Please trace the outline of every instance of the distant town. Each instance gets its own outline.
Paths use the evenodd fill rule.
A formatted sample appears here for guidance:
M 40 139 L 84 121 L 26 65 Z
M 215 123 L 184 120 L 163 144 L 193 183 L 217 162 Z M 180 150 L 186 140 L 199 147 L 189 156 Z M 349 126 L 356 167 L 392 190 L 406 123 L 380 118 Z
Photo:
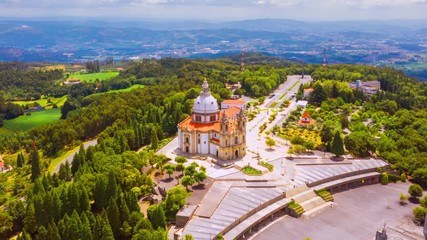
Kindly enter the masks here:
M 8 30 L 0 33 L 0 61 L 38 61 L 81 62 L 112 57 L 117 61 L 129 61 L 150 58 L 160 59 L 165 57 L 186 58 L 217 58 L 225 55 L 236 54 L 242 52 L 261 52 L 268 55 L 315 64 L 321 64 L 323 60 L 323 49 L 326 48 L 328 63 L 335 64 L 340 63 L 363 64 L 379 66 L 388 66 L 403 70 L 407 74 L 425 80 L 427 75 L 427 30 L 409 22 L 404 27 L 385 22 L 333 22 L 315 23 L 284 20 L 255 20 L 251 21 L 232 22 L 214 25 L 206 23 L 173 25 L 168 28 L 162 25 L 146 22 L 128 24 L 124 23 L 111 26 L 109 24 L 62 22 L 51 23 L 16 21 L 4 21 L 0 23 Z M 86 40 L 79 39 L 74 31 L 84 31 Z

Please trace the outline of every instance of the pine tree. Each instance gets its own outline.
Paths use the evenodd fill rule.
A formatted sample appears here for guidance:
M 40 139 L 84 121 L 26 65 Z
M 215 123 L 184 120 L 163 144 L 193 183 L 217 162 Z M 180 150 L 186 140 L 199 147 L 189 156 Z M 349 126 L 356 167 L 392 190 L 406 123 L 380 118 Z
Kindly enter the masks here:
M 38 152 L 37 149 L 34 149 L 31 154 L 31 166 L 32 164 L 31 173 L 31 179 L 33 182 L 41 175 L 40 164 L 40 157 Z
M 60 219 L 62 215 L 61 216 L 62 208 L 62 204 L 59 195 L 58 191 L 53 191 L 52 196 L 52 202 L 53 216 L 54 222 L 58 222 Z
M 103 210 L 101 215 L 102 219 L 101 221 L 102 227 L 100 233 L 100 240 L 114 240 L 114 237 L 112 229 L 108 219 L 107 211 Z
M 333 85 L 332 92 L 332 96 L 333 98 L 337 98 L 339 96 L 339 92 L 337 87 L 337 83 L 334 83 Z
M 341 137 L 341 135 L 339 131 L 336 131 L 334 138 L 331 144 L 331 153 L 335 154 L 336 157 L 339 157 L 343 155 L 344 154 L 344 150 L 343 141 Z
M 79 192 L 76 187 L 75 184 L 71 184 L 68 189 L 68 200 L 70 204 L 69 209 L 70 207 L 69 212 L 75 211 L 79 211 L 80 209 Z
M 61 236 L 60 238 L 58 227 L 54 224 L 56 223 L 50 223 L 48 226 L 47 233 L 48 231 L 47 239 L 52 240 L 61 240 Z
M 87 163 L 92 163 L 95 151 L 95 148 L 93 146 L 89 146 L 86 150 L 85 161 Z
M 22 153 L 19 153 L 17 157 L 17 168 L 19 168 L 23 166 L 24 164 L 24 157 Z
M 321 84 L 317 84 L 314 88 L 313 92 L 311 93 L 310 102 L 313 103 L 321 104 L 323 101 L 327 100 L 327 96 L 326 92 Z
M 135 193 L 131 192 L 129 192 L 125 194 L 125 197 L 126 203 L 130 212 L 139 212 L 141 211 L 140 207 L 138 203 L 138 199 Z
M 85 212 L 90 210 L 90 206 L 89 199 L 86 188 L 83 185 L 80 191 L 79 197 L 80 207 L 80 212 Z
M 83 142 L 80 146 L 79 151 L 79 155 L 81 163 L 82 166 L 85 162 L 86 151 L 84 147 Z
M 85 212 L 82 212 L 81 217 L 80 215 L 82 225 L 81 225 L 80 229 L 80 233 L 81 239 L 86 239 L 90 240 L 92 239 L 92 235 L 90 223 L 87 217 Z
M 118 189 L 117 189 L 118 187 L 116 182 L 115 175 L 113 171 L 110 171 L 108 175 L 108 179 L 107 190 L 107 200 L 108 202 L 111 198 L 115 198 L 117 197 Z
M 118 207 L 120 211 L 121 221 L 122 222 L 128 221 L 130 217 L 130 212 L 124 197 L 123 194 L 121 194 L 118 200 Z
M 24 225 L 24 231 L 31 233 L 35 233 L 36 231 L 36 216 L 35 209 L 33 203 L 31 203 L 27 205 L 27 207 L 25 217 L 23 221 Z
M 159 138 L 158 140 L 158 138 L 156 129 L 153 127 L 151 131 L 151 148 L 153 149 L 157 149 L 158 145 Z
M 76 153 L 75 154 L 73 157 L 73 159 L 71 165 L 71 172 L 74 176 L 75 175 L 79 168 L 81 164 L 81 161 L 80 154 Z
M 99 209 L 102 209 L 106 207 L 108 203 L 107 195 L 106 193 L 107 181 L 106 181 L 104 176 L 98 176 L 96 179 L 96 181 L 93 195 L 94 197 L 95 202 L 95 206 Z
M 37 234 L 35 239 L 38 240 L 48 240 L 48 233 L 45 227 L 44 226 L 40 226 L 38 229 L 38 234 Z
M 58 178 L 64 181 L 70 181 L 71 179 L 71 171 L 70 166 L 68 161 L 66 161 L 65 164 L 61 163 L 58 175 Z
M 115 237 L 117 237 L 118 236 L 120 232 L 120 228 L 122 224 L 120 218 L 120 213 L 115 199 L 113 198 L 111 198 L 107 210 L 108 219 Z

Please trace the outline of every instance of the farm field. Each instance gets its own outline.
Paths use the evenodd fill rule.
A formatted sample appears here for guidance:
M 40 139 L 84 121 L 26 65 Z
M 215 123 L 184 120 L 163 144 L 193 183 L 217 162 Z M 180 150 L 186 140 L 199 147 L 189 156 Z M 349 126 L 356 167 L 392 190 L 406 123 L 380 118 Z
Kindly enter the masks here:
M 25 101 L 13 101 L 13 103 L 18 104 L 22 106 L 24 106 L 28 104 L 32 104 L 36 101 L 39 105 L 48 109 L 49 107 L 48 98 L 42 98 L 42 99 L 34 101 L 35 100 Z M 67 100 L 67 96 L 64 96 L 60 98 L 50 98 L 52 104 L 56 104 L 59 107 L 63 106 L 66 100 Z
M 59 120 L 61 115 L 61 111 L 60 108 L 52 109 L 42 111 L 34 112 L 29 116 L 24 115 L 14 119 L 10 120 L 4 120 L 4 127 L 0 129 L 0 133 L 5 134 L 9 134 L 14 131 L 27 131 L 39 126 L 46 125 L 54 122 Z
M 114 71 L 112 72 L 102 72 L 98 73 L 82 74 L 78 73 L 74 74 L 71 74 L 69 78 L 72 79 L 80 79 L 81 81 L 88 82 L 93 82 L 97 79 L 99 79 L 101 81 L 110 79 L 120 74 L 118 73 L 120 72 Z

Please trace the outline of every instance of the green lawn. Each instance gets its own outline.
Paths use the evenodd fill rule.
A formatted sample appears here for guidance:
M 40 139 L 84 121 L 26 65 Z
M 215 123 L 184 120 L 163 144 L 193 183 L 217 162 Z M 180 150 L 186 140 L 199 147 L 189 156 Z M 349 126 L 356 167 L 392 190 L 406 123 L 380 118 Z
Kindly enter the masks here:
M 24 115 L 14 119 L 10 120 L 4 120 L 4 129 L 0 129 L 0 133 L 2 131 L 6 132 L 7 130 L 12 131 L 27 131 L 39 126 L 46 125 L 55 122 L 59 120 L 61 115 L 61 110 L 58 108 L 52 109 L 41 111 L 31 113 L 31 116 Z
M 120 72 L 114 71 L 110 72 L 102 72 L 98 73 L 82 74 L 78 73 L 70 75 L 69 79 L 79 79 L 86 82 L 93 82 L 97 79 L 99 79 L 101 81 L 110 79 L 120 74 L 118 73 Z

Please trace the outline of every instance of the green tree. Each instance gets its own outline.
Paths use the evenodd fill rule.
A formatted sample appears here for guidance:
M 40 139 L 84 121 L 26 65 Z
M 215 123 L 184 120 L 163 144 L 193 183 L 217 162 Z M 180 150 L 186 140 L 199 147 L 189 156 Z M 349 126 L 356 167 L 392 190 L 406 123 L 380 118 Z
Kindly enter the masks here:
M 421 186 L 417 184 L 411 184 L 408 190 L 408 194 L 409 193 L 411 197 L 416 198 L 421 197 L 423 194 L 423 190 Z
M 181 179 L 181 183 L 184 187 L 185 185 L 186 190 L 188 190 L 188 186 L 190 186 L 194 184 L 195 182 L 193 178 L 189 176 L 185 176 Z
M 412 175 L 414 177 L 414 181 L 424 187 L 427 187 L 427 168 L 419 168 L 415 170 Z
M 33 182 L 41 175 L 40 162 L 40 157 L 38 152 L 37 149 L 34 149 L 31 153 L 31 167 L 32 165 L 31 172 L 31 179 Z
M 337 131 L 336 130 L 335 135 L 331 144 L 331 153 L 335 154 L 336 157 L 339 157 L 343 155 L 344 154 L 344 150 L 343 141 L 341 137 L 341 135 L 339 131 Z
M 176 167 L 172 165 L 168 164 L 163 167 L 166 171 L 166 172 L 169 176 L 169 180 L 171 178 L 171 174 L 173 174 L 173 171 L 174 173 Z
M 155 204 L 150 206 L 147 211 L 148 218 L 150 221 L 154 229 L 161 228 L 166 228 L 166 219 L 165 214 L 162 207 L 159 205 Z
M 200 172 L 196 172 L 194 175 L 194 179 L 198 184 L 202 184 L 203 182 L 207 177 L 206 172 L 204 171 L 198 171 Z
M 120 232 L 120 228 L 122 224 L 120 218 L 120 212 L 117 205 L 116 200 L 113 198 L 111 198 L 109 204 L 109 205 L 107 208 L 107 213 L 109 222 L 114 235 L 116 237 L 118 236 Z
M 9 215 L 9 213 L 2 209 L 0 209 L 0 237 L 5 235 L 6 233 L 12 229 L 13 225 L 13 220 L 12 216 Z
M 187 159 L 183 156 L 178 156 L 176 157 L 175 158 L 175 162 L 179 163 L 183 163 L 182 164 L 187 162 Z
M 267 147 L 268 145 L 271 150 L 272 148 L 272 147 L 276 145 L 276 144 L 275 140 L 269 137 L 268 137 L 265 143 L 266 143 Z
M 71 165 L 71 171 L 73 175 L 75 175 L 79 168 L 81 164 L 81 158 L 79 153 L 75 153 L 73 157 L 73 159 Z
M 180 171 L 181 173 L 182 174 L 185 168 L 184 164 L 182 163 L 178 163 L 176 166 L 176 171 Z
M 316 103 L 320 105 L 323 101 L 327 100 L 327 94 L 322 85 L 320 84 L 316 84 L 313 91 L 310 95 L 310 97 L 309 101 L 312 103 Z
M 47 239 L 52 240 L 61 240 L 61 236 L 60 238 L 58 227 L 54 224 L 56 223 L 51 223 L 48 225 L 47 234 Z
M 349 134 L 345 139 L 345 145 L 349 152 L 357 156 L 364 157 L 369 156 L 369 152 L 374 151 L 375 151 L 375 147 L 373 138 L 370 134 L 369 132 L 360 131 L 356 131 Z
M 95 202 L 95 206 L 100 210 L 106 207 L 108 203 L 108 197 L 106 192 L 107 190 L 107 181 L 103 175 L 100 175 L 96 177 L 96 179 L 95 186 L 93 195 Z
M 181 186 L 175 186 L 177 187 L 170 188 L 167 193 L 166 198 L 164 202 L 162 202 L 161 206 L 163 207 L 166 217 L 170 220 L 174 219 L 176 214 L 182 206 L 186 203 L 186 199 L 189 195 L 186 190 Z
M 425 220 L 425 218 L 427 210 L 426 208 L 420 206 L 416 206 L 418 207 L 413 208 L 412 213 L 413 211 L 414 218 L 418 221 L 423 223 Z
M 23 166 L 25 161 L 24 158 L 23 154 L 21 153 L 19 153 L 17 157 L 17 168 L 19 168 Z
M 108 175 L 108 182 L 106 192 L 108 202 L 110 198 L 117 198 L 118 191 L 118 187 L 119 187 L 116 182 L 116 178 L 114 172 L 112 171 L 110 171 Z
M 158 148 L 158 144 L 159 140 L 157 134 L 157 132 L 155 128 L 152 128 L 151 133 L 151 147 L 152 149 L 156 149 Z
M 68 161 L 65 161 L 65 164 L 61 163 L 58 174 L 59 179 L 66 181 L 70 181 L 72 176 L 70 166 Z

